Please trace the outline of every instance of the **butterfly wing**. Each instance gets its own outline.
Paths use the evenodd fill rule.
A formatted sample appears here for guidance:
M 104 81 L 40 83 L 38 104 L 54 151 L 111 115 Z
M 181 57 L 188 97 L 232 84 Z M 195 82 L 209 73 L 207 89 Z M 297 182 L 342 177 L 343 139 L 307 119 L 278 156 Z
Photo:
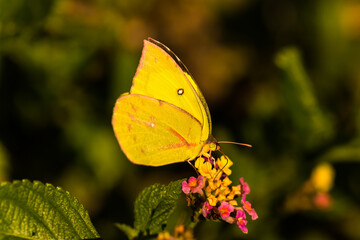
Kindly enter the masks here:
M 117 139 L 123 151 L 129 160 L 137 164 L 155 166 L 164 165 L 193 159 L 199 155 L 203 146 L 200 142 L 202 127 L 199 121 L 194 117 L 185 111 L 169 103 L 153 98 L 136 94 L 122 95 L 117 101 L 114 108 L 112 123 Z
M 133 84 L 131 90 L 130 89 L 131 94 L 139 94 L 162 100 L 178 107 L 184 110 L 197 119 L 200 123 L 202 127 L 202 135 L 201 142 L 205 142 L 211 134 L 211 119 L 208 107 L 204 98 L 199 88 L 184 65 L 168 47 L 150 38 L 148 40 L 144 40 L 144 47 L 138 68 L 135 76 L 133 80 Z

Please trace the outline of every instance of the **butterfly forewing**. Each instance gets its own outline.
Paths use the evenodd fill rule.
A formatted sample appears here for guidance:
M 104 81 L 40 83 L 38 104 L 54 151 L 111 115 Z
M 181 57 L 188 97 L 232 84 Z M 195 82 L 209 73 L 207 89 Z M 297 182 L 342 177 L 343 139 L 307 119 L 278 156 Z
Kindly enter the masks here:
M 202 129 L 202 136 L 198 144 L 203 143 L 208 139 L 211 132 L 211 122 L 208 107 L 203 96 L 195 82 L 191 77 L 186 68 L 176 56 L 165 46 L 154 40 L 150 39 L 151 41 L 145 40 L 141 59 L 135 76 L 133 80 L 133 84 L 131 90 L 130 89 L 131 94 L 139 94 L 162 100 L 186 111 L 200 122 Z

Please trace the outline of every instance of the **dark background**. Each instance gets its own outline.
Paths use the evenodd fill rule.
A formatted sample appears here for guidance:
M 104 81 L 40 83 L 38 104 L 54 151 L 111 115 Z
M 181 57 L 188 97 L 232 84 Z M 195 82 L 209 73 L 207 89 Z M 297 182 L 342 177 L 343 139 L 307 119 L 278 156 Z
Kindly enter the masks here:
M 136 0 L 130 1 L 10 0 L 0 0 L 0 180 L 28 179 L 51 183 L 70 191 L 87 209 L 96 228 L 104 239 L 121 239 L 125 236 L 113 226 L 114 222 L 133 224 L 133 204 L 137 195 L 143 188 L 158 182 L 163 184 L 196 174 L 186 162 L 157 168 L 132 165 L 122 153 L 114 136 L 111 125 L 112 109 L 119 94 L 129 91 L 141 53 L 144 38 L 153 37 L 173 50 L 193 74 L 207 100 L 213 120 L 213 134 L 217 139 L 249 143 L 254 148 L 246 148 L 233 145 L 223 145 L 223 151 L 234 161 L 232 178 L 236 181 L 242 175 L 250 185 L 252 193 L 248 196 L 260 219 L 248 222 L 249 234 L 245 235 L 235 226 L 223 223 L 202 223 L 195 230 L 195 237 L 202 239 L 360 239 L 360 137 L 360 2 L 352 0 L 290 1 L 284 0 L 214 0 L 184 1 Z M 326 196 L 325 206 L 314 201 L 318 193 Z M 177 213 L 181 215 L 185 208 L 185 200 L 181 197 Z M 182 217 L 175 217 L 169 227 L 182 222 Z M 318 169 L 320 174 L 316 175 L 313 169 Z

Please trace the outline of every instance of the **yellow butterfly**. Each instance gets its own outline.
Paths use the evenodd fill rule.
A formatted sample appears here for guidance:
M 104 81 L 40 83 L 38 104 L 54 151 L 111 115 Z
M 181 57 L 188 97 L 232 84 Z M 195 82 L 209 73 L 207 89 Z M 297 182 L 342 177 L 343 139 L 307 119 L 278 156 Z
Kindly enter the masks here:
M 138 164 L 153 166 L 159 166 L 193 159 L 209 151 L 209 144 L 218 142 L 211 136 L 211 117 L 206 101 L 198 86 L 185 66 L 175 54 L 167 47 L 154 39 L 148 38 L 144 43 L 142 54 L 130 91 L 120 96 L 115 104 L 112 121 L 113 128 L 117 139 L 123 151 L 131 162 Z

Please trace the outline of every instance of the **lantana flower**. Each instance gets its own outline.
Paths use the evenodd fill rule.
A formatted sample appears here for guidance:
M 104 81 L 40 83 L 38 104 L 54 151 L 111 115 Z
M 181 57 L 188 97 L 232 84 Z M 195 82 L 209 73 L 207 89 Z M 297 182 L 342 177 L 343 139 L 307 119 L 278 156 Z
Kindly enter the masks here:
M 189 178 L 188 182 L 184 181 L 182 183 L 182 191 L 186 194 L 192 193 L 196 193 L 203 194 L 203 190 L 202 189 L 204 185 L 204 181 L 203 176 L 200 175 L 198 178 L 192 177 Z
M 246 197 L 250 192 L 250 188 L 248 184 L 249 183 L 244 182 L 244 180 L 242 176 L 239 180 L 241 185 L 242 197 L 241 201 L 244 202 Z
M 312 171 L 310 178 L 305 181 L 299 188 L 299 189 L 289 195 L 287 198 L 285 206 L 288 211 L 311 210 L 315 209 L 320 210 L 330 210 L 333 206 L 333 200 L 330 192 L 333 186 L 335 175 L 335 171 L 333 167 L 330 163 L 326 162 L 322 162 L 317 164 Z
M 212 164 L 209 161 L 205 160 L 201 157 L 199 157 L 195 162 L 195 166 L 199 173 L 203 176 L 207 178 L 213 178 L 216 174 L 216 169 L 214 169 Z
M 224 221 L 225 220 L 229 218 L 231 213 L 234 211 L 234 207 L 232 205 L 225 201 L 224 201 L 222 202 L 221 203 L 221 204 L 218 209 L 221 217 Z
M 207 217 L 207 216 L 210 212 L 210 211 L 213 207 L 207 200 L 203 205 L 202 209 L 202 213 L 205 218 Z
M 236 222 L 238 226 L 244 233 L 248 233 L 248 230 L 246 226 L 247 222 L 245 212 L 240 209 L 238 209 L 236 213 Z
M 228 175 L 232 174 L 230 167 L 233 163 L 227 156 L 223 155 L 216 159 L 211 155 L 212 151 L 218 150 L 218 148 L 209 148 L 209 152 L 205 153 L 195 161 L 195 168 L 200 175 L 196 178 L 191 176 L 189 180 L 182 183 L 182 190 L 187 196 L 188 205 L 191 206 L 194 211 L 193 221 L 197 221 L 202 219 L 217 220 L 222 220 L 231 224 L 237 224 L 240 229 L 246 234 L 248 231 L 247 226 L 246 213 L 250 215 L 252 220 L 259 218 L 257 214 L 250 202 L 245 199 L 250 192 L 250 188 L 247 182 L 245 182 L 243 178 L 239 178 L 239 184 L 234 186 Z M 235 199 L 240 198 L 240 201 Z
M 251 203 L 247 201 L 244 201 L 243 203 L 243 207 L 246 212 L 252 217 L 252 220 L 254 220 L 258 218 L 258 216 L 254 209 L 251 207 Z
M 218 202 L 218 200 L 214 195 L 210 195 L 207 199 L 208 203 L 212 206 L 216 206 Z
M 232 172 L 230 168 L 233 164 L 232 161 L 223 155 L 216 161 L 217 165 L 217 166 L 222 172 L 228 176 L 231 175 Z

